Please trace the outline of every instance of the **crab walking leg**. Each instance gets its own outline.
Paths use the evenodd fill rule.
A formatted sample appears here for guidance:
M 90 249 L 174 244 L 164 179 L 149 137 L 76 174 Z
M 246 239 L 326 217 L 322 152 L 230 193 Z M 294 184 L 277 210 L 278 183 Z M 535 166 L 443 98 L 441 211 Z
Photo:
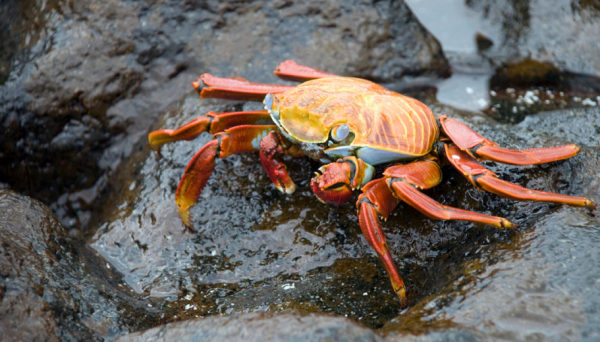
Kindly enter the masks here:
M 202 147 L 194 156 L 186 168 L 184 174 L 179 183 L 176 193 L 176 203 L 182 220 L 186 226 L 190 227 L 189 212 L 189 208 L 195 204 L 210 176 L 214 170 L 216 158 L 224 158 L 234 154 L 251 151 L 255 151 L 259 149 L 259 141 L 270 132 L 277 129 L 275 125 L 253 126 L 238 126 L 230 129 L 226 129 L 225 132 L 215 134 L 214 139 Z
M 366 184 L 362 189 L 363 193 L 359 196 L 357 207 L 360 227 L 369 245 L 373 248 L 384 265 L 393 288 L 399 298 L 402 309 L 409 305 L 406 296 L 406 288 L 386 242 L 385 238 L 378 215 L 386 219 L 389 217 L 390 212 L 394 210 L 400 201 L 394 197 L 390 191 L 384 179 L 377 179 Z
M 199 92 L 201 98 L 214 98 L 234 100 L 262 102 L 267 94 L 272 93 L 281 93 L 294 88 L 293 86 L 253 83 L 241 78 L 226 78 L 216 77 L 206 73 L 198 78 L 196 82 L 191 83 L 194 88 Z
M 498 147 L 496 143 L 485 138 L 466 125 L 454 119 L 447 118 L 447 116 L 440 116 L 439 120 L 444 132 L 461 150 L 466 152 L 473 157 L 478 159 L 495 161 L 508 164 L 519 165 L 533 165 L 551 162 L 569 158 L 575 156 L 579 152 L 579 148 L 574 145 L 567 145 L 558 147 L 542 148 L 537 148 L 525 150 L 516 150 L 506 149 Z
M 387 179 L 387 183 L 392 193 L 395 197 L 404 201 L 425 215 L 433 219 L 446 220 L 463 220 L 482 223 L 494 226 L 500 228 L 506 228 L 515 229 L 519 226 L 503 218 L 478 213 L 446 206 L 439 203 L 422 193 L 417 189 L 428 189 L 440 183 L 442 175 L 440 168 L 435 160 L 431 159 L 430 160 L 418 161 L 403 165 L 393 166 L 385 170 L 384 175 Z
M 287 154 L 293 157 L 300 156 L 303 154 L 293 146 L 288 147 L 284 145 L 283 140 L 277 132 L 273 131 L 267 134 L 260 142 L 260 159 L 263 167 L 271 180 L 280 192 L 291 194 L 295 191 L 295 186 L 288 173 L 285 164 L 279 159 L 279 155 L 283 154 Z
M 149 142 L 151 147 L 156 150 L 166 143 L 182 140 L 190 140 L 194 139 L 202 133 L 207 132 L 214 134 L 236 126 L 245 125 L 260 125 L 273 124 L 268 111 L 248 111 L 246 112 L 230 112 L 218 113 L 210 112 L 203 116 L 196 118 L 177 129 L 165 129 L 154 131 L 149 134 Z
M 292 81 L 303 82 L 310 80 L 315 79 L 330 77 L 339 77 L 339 76 L 325 72 L 309 67 L 296 63 L 290 60 L 287 60 L 279 64 L 279 65 L 274 72 L 279 78 Z
M 571 196 L 548 192 L 527 189 L 516 184 L 499 179 L 496 174 L 481 165 L 474 159 L 466 153 L 460 150 L 457 146 L 445 144 L 445 153 L 447 158 L 453 166 L 461 172 L 469 182 L 479 189 L 487 191 L 506 198 L 523 201 L 525 200 L 560 203 L 575 206 L 595 208 L 595 203 L 583 197 Z
M 310 184 L 313 192 L 321 202 L 337 206 L 347 203 L 351 199 L 353 190 L 358 189 L 363 185 L 370 181 L 374 172 L 374 168 L 356 157 L 351 156 L 337 160 L 337 162 L 328 164 L 321 167 L 316 177 L 312 178 Z

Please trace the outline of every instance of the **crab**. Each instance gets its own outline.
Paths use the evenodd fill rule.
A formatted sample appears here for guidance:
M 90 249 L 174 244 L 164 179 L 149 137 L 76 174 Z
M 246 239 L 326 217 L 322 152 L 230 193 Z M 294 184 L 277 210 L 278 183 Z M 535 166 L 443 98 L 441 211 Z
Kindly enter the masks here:
M 515 229 L 519 226 L 507 219 L 442 205 L 422 192 L 439 184 L 442 179 L 440 164 L 452 164 L 474 187 L 509 199 L 551 202 L 595 209 L 596 204 L 586 198 L 533 190 L 503 180 L 477 162 L 486 160 L 516 165 L 530 165 L 547 163 L 573 157 L 580 151 L 576 145 L 522 150 L 503 149 L 457 120 L 444 116 L 436 118 L 430 109 L 418 100 L 396 93 L 368 80 L 338 76 L 289 61 L 280 64 L 274 73 L 282 79 L 303 82 L 297 86 L 277 85 L 252 83 L 242 78 L 220 78 L 204 73 L 192 84 L 201 97 L 264 102 L 265 111 L 207 113 L 176 129 L 163 129 L 149 133 L 149 144 L 155 149 L 168 142 L 194 139 L 205 131 L 215 136 L 196 153 L 186 168 L 177 188 L 175 199 L 183 223 L 190 228 L 190 207 L 195 204 L 214 169 L 216 159 L 243 152 L 258 151 L 262 165 L 274 185 L 285 194 L 293 194 L 295 186 L 281 158 L 282 154 L 292 157 L 308 156 L 324 163 L 309 184 L 320 202 L 337 206 L 347 203 L 356 189 L 362 191 L 356 204 L 359 225 L 368 243 L 375 251 L 386 269 L 391 285 L 403 308 L 408 304 L 406 287 L 385 239 L 380 220 L 385 220 L 402 200 L 430 218 L 441 220 L 463 220 L 481 223 L 504 229 Z M 376 165 L 389 164 L 381 178 L 374 179 Z

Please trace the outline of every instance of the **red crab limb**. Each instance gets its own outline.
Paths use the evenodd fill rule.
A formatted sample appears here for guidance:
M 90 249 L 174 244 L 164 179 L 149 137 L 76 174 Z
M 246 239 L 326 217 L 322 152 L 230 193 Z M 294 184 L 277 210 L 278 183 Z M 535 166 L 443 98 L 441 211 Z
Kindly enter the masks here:
M 493 146 L 486 146 L 484 145 L 479 148 L 474 149 L 474 154 L 481 159 L 495 161 L 507 164 L 520 165 L 533 165 L 547 163 L 573 157 L 579 152 L 579 148 L 574 145 L 569 145 L 557 147 L 543 148 L 537 148 L 525 150 L 513 150 L 505 149 Z
M 250 111 L 246 112 L 231 112 L 219 113 L 209 112 L 204 116 L 198 117 L 177 129 L 165 129 L 154 131 L 149 134 L 149 142 L 151 147 L 156 150 L 166 143 L 182 140 L 191 140 L 195 138 L 205 131 L 214 134 L 239 125 L 250 125 L 271 124 L 272 122 L 268 111 Z
M 426 189 L 439 184 L 442 175 L 438 164 L 432 160 L 419 161 L 404 165 L 394 166 L 387 169 L 384 174 L 386 177 L 388 185 L 395 197 L 404 201 L 425 215 L 433 219 L 446 220 L 463 220 L 477 222 L 486 224 L 501 228 L 508 228 L 515 229 L 519 226 L 503 218 L 478 213 L 446 206 L 442 205 L 424 194 L 417 189 Z
M 240 78 L 226 78 L 216 77 L 206 73 L 198 78 L 196 82 L 192 82 L 192 86 L 199 92 L 201 98 L 216 98 L 233 100 L 262 102 L 267 93 L 280 93 L 294 88 L 293 86 L 252 83 Z
M 260 160 L 269 177 L 276 187 L 282 192 L 288 194 L 292 194 L 295 190 L 295 186 L 288 173 L 285 164 L 279 159 L 279 155 L 285 153 L 286 149 L 281 140 L 277 132 L 269 132 L 260 142 Z
M 576 145 L 570 145 L 548 148 L 537 148 L 525 150 L 514 150 L 497 147 L 497 144 L 485 138 L 466 125 L 454 119 L 447 118 L 447 116 L 441 116 L 439 119 L 444 133 L 462 150 L 466 152 L 473 157 L 484 160 L 490 160 L 508 164 L 519 165 L 533 165 L 551 162 L 569 158 L 574 156 L 578 153 L 579 149 Z
M 290 60 L 286 60 L 280 64 L 274 72 L 279 78 L 292 81 L 303 82 L 314 79 L 330 77 L 338 77 L 338 76 L 296 63 Z
M 398 205 L 399 201 L 391 193 L 385 182 L 385 179 L 379 179 L 370 182 L 363 187 L 363 194 L 360 195 L 357 203 L 359 222 L 362 231 L 369 244 L 376 252 L 385 267 L 394 290 L 399 298 L 402 308 L 408 307 L 408 302 L 406 296 L 406 288 L 386 242 L 385 237 L 380 222 L 379 215 L 386 219 L 391 211 Z
M 597 204 L 583 197 L 570 196 L 548 192 L 527 189 L 516 184 L 499 179 L 495 173 L 480 165 L 477 161 L 454 145 L 449 145 L 445 144 L 445 150 L 446 156 L 450 163 L 464 175 L 472 184 L 478 188 L 495 194 L 504 197 L 515 200 L 527 200 L 558 203 L 568 204 L 569 205 L 594 208 Z
M 176 193 L 176 203 L 178 207 L 179 213 L 185 225 L 190 227 L 189 212 L 189 208 L 195 204 L 210 176 L 214 170 L 216 158 L 224 158 L 233 154 L 251 151 L 255 151 L 259 149 L 259 140 L 271 131 L 276 130 L 276 125 L 266 125 L 264 126 L 238 126 L 230 129 L 226 129 L 225 132 L 215 134 L 214 139 L 202 147 L 194 156 L 186 168 L 184 174 L 179 183 Z
M 370 180 L 372 173 L 370 167 L 360 159 L 351 156 L 338 160 L 337 162 L 328 164 L 320 168 L 317 176 L 312 179 L 310 184 L 314 193 L 321 202 L 337 206 L 347 203 L 351 198 L 353 190 Z

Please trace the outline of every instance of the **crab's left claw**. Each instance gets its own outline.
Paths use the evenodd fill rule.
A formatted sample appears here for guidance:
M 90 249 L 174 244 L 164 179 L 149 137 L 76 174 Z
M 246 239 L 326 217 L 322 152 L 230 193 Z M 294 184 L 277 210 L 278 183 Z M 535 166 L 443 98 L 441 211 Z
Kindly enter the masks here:
M 321 202 L 337 206 L 347 203 L 352 198 L 352 191 L 359 188 L 371 180 L 373 174 L 374 168 L 356 157 L 346 157 L 339 160 L 335 163 L 328 164 L 320 168 L 316 176 L 311 181 L 311 187 L 314 193 Z

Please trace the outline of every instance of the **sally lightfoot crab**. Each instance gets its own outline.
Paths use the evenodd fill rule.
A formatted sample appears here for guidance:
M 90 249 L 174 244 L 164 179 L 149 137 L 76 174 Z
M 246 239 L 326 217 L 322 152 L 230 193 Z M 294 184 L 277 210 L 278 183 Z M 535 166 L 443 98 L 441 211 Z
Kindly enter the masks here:
M 477 188 L 511 199 L 551 202 L 593 208 L 597 204 L 585 198 L 527 189 L 500 179 L 491 171 L 479 164 L 478 159 L 517 165 L 541 164 L 573 157 L 580 151 L 575 145 L 523 150 L 512 150 L 501 148 L 457 120 L 442 116 L 436 119 L 431 110 L 421 102 L 394 92 L 367 80 L 338 76 L 287 61 L 280 64 L 274 73 L 282 79 L 305 82 L 297 86 L 272 85 L 252 83 L 240 78 L 218 78 L 205 73 L 193 84 L 202 97 L 264 102 L 266 111 L 208 113 L 175 130 L 167 129 L 150 132 L 149 143 L 155 149 L 168 142 L 194 139 L 204 131 L 214 135 L 214 139 L 202 147 L 190 161 L 176 190 L 176 203 L 185 226 L 190 226 L 189 208 L 194 205 L 213 171 L 216 159 L 243 152 L 259 151 L 261 163 L 275 186 L 284 193 L 293 194 L 295 186 L 281 160 L 280 155 L 311 157 L 324 163 L 310 183 L 313 192 L 324 203 L 340 205 L 350 201 L 353 190 L 362 190 L 357 202 L 358 218 L 362 232 L 385 266 L 392 285 L 403 307 L 407 306 L 406 289 L 386 242 L 379 219 L 386 219 L 402 200 L 432 219 L 472 221 L 513 230 L 518 226 L 504 218 L 487 215 L 442 205 L 420 191 L 438 185 L 442 178 L 440 162 L 452 165 Z M 374 179 L 374 165 L 392 163 L 383 173 L 383 178 Z

